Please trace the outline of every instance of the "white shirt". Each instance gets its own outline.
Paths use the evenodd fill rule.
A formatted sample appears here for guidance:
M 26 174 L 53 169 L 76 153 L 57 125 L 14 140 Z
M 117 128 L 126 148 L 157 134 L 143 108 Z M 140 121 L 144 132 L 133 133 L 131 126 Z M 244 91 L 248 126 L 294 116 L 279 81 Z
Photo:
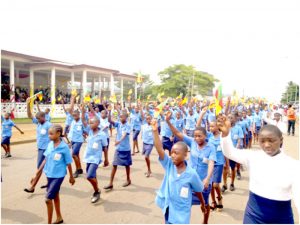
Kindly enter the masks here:
M 299 175 L 298 175 L 300 167 L 299 160 L 296 160 L 288 156 L 283 152 L 280 153 L 273 157 L 268 155 L 262 150 L 238 150 L 233 146 L 230 133 L 227 137 L 221 139 L 221 147 L 224 155 L 230 159 L 246 166 L 249 171 L 249 187 L 250 191 L 262 197 L 273 200 L 281 201 L 285 201 L 293 199 L 299 214 L 300 204 L 300 188 Z
M 270 119 L 265 117 L 263 117 L 264 122 L 266 122 L 268 124 L 273 125 L 278 127 L 283 134 L 286 134 L 287 130 L 287 124 L 284 122 L 279 120 L 278 122 L 275 120 Z

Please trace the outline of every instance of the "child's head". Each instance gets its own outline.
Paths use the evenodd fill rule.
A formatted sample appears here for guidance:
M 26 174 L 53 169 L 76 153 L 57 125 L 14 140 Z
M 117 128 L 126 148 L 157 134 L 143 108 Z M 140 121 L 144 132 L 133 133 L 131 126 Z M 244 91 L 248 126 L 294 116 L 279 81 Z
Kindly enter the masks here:
M 4 117 L 6 120 L 10 118 L 10 113 L 6 113 L 5 112 Z
M 177 166 L 184 162 L 185 158 L 187 157 L 188 147 L 184 142 L 178 142 L 174 144 L 171 150 L 171 158 L 175 166 Z
M 244 109 L 244 111 L 242 111 L 242 118 L 246 118 L 247 117 L 247 113 Z
M 247 112 L 248 116 L 251 116 L 252 114 L 251 110 L 249 109 Z
M 193 109 L 190 108 L 189 111 L 189 115 L 192 116 L 193 114 Z
M 235 113 L 230 113 L 228 116 L 229 121 L 230 121 L 232 126 L 234 126 L 237 121 L 238 117 L 239 116 Z
M 97 113 L 99 113 L 99 108 L 97 106 L 95 109 L 96 114 Z
M 64 136 L 63 134 L 63 130 L 62 126 L 58 124 L 55 124 L 50 127 L 48 132 L 50 140 L 54 141 L 59 139 L 60 138 Z
M 149 114 L 147 114 L 146 117 L 146 122 L 150 125 L 152 118 L 153 117 Z
M 255 107 L 255 111 L 257 115 L 259 112 L 259 108 L 257 107 Z
M 139 109 L 137 105 L 134 107 L 135 114 L 136 113 L 140 112 L 139 111 Z
M 206 128 L 200 127 L 196 127 L 196 128 L 194 132 L 194 138 L 195 140 L 198 145 L 203 145 L 205 143 L 207 135 L 207 133 L 205 129 Z
M 80 117 L 80 113 L 79 110 L 74 110 L 72 114 L 72 118 L 73 117 L 75 121 L 78 121 Z
M 97 116 L 95 116 L 89 120 L 89 124 L 91 129 L 94 130 L 96 130 L 98 127 L 100 122 Z
M 200 107 L 198 106 L 196 106 L 196 110 L 198 114 L 200 111 Z
M 274 116 L 274 120 L 278 122 L 280 120 L 281 116 L 281 114 L 279 113 L 275 113 Z
M 39 112 L 35 115 L 37 116 L 35 116 L 39 123 L 43 124 L 45 121 L 45 113 L 43 112 Z
M 211 133 L 215 134 L 219 132 L 219 129 L 218 129 L 216 121 L 211 121 L 209 125 L 210 131 Z
M 48 108 L 47 109 L 46 107 L 45 112 L 47 115 L 50 111 L 50 109 Z
M 280 151 L 280 147 L 282 144 L 283 140 L 282 133 L 277 126 L 271 125 L 266 125 L 264 126 L 263 126 L 259 133 L 258 139 L 260 147 L 262 148 L 264 152 L 270 156 L 274 156 L 275 155 Z
M 124 123 L 122 124 L 126 123 L 128 115 L 126 111 L 121 111 L 120 118 L 121 123 Z
M 101 113 L 101 118 L 104 119 L 107 117 L 107 111 L 106 110 L 102 110 Z
M 176 118 L 179 119 L 181 118 L 181 113 L 179 112 L 176 113 Z

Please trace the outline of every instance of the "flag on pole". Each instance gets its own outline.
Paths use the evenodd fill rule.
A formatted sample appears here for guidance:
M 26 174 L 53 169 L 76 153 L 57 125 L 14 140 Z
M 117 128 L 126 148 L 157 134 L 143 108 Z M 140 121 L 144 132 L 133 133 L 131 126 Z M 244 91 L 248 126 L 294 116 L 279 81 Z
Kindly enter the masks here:
M 130 95 L 134 92 L 133 91 L 131 88 L 128 93 L 128 95 Z
M 42 101 L 43 97 L 43 96 L 42 92 L 40 92 L 36 94 L 36 97 L 40 100 L 38 101 Z
M 116 95 L 115 94 L 111 96 L 109 100 L 113 103 L 117 103 Z
M 188 102 L 188 98 L 186 97 L 180 101 L 179 104 L 181 106 L 187 103 Z
M 137 75 L 137 83 L 142 83 L 142 75 L 140 71 L 139 71 Z
M 160 113 L 162 112 L 164 107 L 167 103 L 169 99 L 168 97 L 164 102 L 160 103 L 154 110 L 155 110 L 154 114 L 154 118 L 157 119 Z
M 222 106 L 221 106 L 219 101 L 216 97 L 215 100 L 215 113 L 217 117 L 222 110 Z
M 74 88 L 71 92 L 71 93 L 73 96 L 77 96 L 77 90 L 75 89 Z
M 222 92 L 222 84 L 219 84 L 219 85 L 215 92 L 215 98 L 217 99 L 220 106 L 223 107 L 222 97 L 223 99 Z
M 90 102 L 91 100 L 91 98 L 89 94 L 85 96 L 84 101 L 85 102 Z

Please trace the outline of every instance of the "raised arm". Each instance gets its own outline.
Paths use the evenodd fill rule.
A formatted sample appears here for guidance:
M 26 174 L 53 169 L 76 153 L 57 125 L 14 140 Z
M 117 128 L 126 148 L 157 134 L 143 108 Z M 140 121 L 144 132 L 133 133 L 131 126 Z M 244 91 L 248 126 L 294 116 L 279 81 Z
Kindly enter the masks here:
M 37 105 L 38 112 L 41 112 L 38 102 L 39 101 L 35 101 L 36 103 L 36 107 Z
M 248 161 L 249 157 L 252 152 L 248 150 L 243 150 L 243 151 L 236 149 L 233 145 L 231 138 L 229 134 L 230 134 L 231 125 L 229 120 L 223 115 L 219 115 L 217 119 L 217 125 L 219 129 L 222 133 L 221 140 L 221 147 L 224 155 L 228 158 L 241 164 L 248 166 Z
M 226 115 L 230 114 L 229 113 L 230 105 L 231 101 L 231 97 L 229 95 L 228 100 L 226 105 L 225 114 Z
M 86 120 L 85 117 L 85 105 L 86 104 L 82 103 L 81 114 L 81 119 L 84 126 L 84 127 L 88 127 L 86 126 L 88 125 Z
M 24 133 L 20 128 L 15 125 L 14 126 L 21 134 L 25 134 Z
M 169 113 L 168 111 L 165 119 L 172 132 L 176 137 L 182 141 L 184 137 L 184 135 L 176 129 L 170 121 L 170 120 L 172 116 L 172 114 L 169 110 Z
M 28 118 L 33 119 L 33 117 L 30 106 L 31 99 L 29 98 L 28 97 L 26 101 L 27 105 L 27 114 Z
M 164 160 L 165 153 L 163 149 L 163 147 L 161 141 L 159 137 L 158 131 L 158 127 L 157 120 L 154 120 L 154 118 L 151 122 L 151 126 L 152 126 L 154 142 L 155 148 L 159 156 L 160 160 Z
M 91 113 L 95 116 L 96 115 L 95 111 L 92 106 L 90 102 L 89 101 L 88 106 L 89 108 Z
M 70 107 L 70 114 L 72 114 L 74 109 L 75 100 L 75 96 L 72 95 L 70 99 L 71 104 Z
M 112 120 L 111 115 L 111 106 L 109 106 L 108 109 L 108 122 L 112 124 L 113 125 L 115 125 L 115 122 Z
M 198 127 L 201 126 L 201 122 L 204 116 L 207 111 L 207 107 L 204 107 L 201 111 L 201 112 L 198 119 L 196 126 Z
M 67 113 L 64 103 L 64 99 L 63 97 L 61 101 L 64 112 Z

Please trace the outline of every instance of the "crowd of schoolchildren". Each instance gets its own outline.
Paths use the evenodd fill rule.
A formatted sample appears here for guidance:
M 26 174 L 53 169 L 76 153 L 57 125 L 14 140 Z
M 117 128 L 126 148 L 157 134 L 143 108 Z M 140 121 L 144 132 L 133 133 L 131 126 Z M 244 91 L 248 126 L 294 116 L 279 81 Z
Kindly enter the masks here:
M 135 104 L 122 105 L 105 103 L 98 106 L 89 102 L 75 103 L 76 97 L 71 95 L 69 108 L 65 106 L 62 98 L 62 103 L 66 114 L 65 127 L 51 123 L 50 110 L 40 111 L 33 116 L 30 104 L 33 99 L 27 99 L 27 112 L 28 116 L 36 126 L 37 140 L 37 172 L 30 182 L 30 187 L 24 189 L 25 192 L 33 193 L 38 182 L 43 173 L 47 176 L 47 183 L 42 186 L 47 189 L 46 196 L 46 202 L 48 213 L 48 223 L 52 223 L 53 208 L 57 215 L 55 224 L 63 223 L 63 218 L 60 212 L 60 200 L 59 191 L 65 177 L 69 172 L 69 181 L 72 186 L 78 176 L 83 176 L 85 168 L 86 179 L 91 185 L 94 191 L 91 197 L 91 203 L 95 203 L 100 200 L 101 191 L 98 185 L 97 171 L 101 162 L 105 168 L 112 164 L 112 169 L 109 183 L 103 189 L 112 190 L 118 166 L 124 166 L 126 170 L 126 178 L 123 187 L 131 185 L 130 169 L 134 161 L 134 155 L 141 151 L 145 158 L 145 177 L 151 179 L 152 174 L 150 156 L 154 147 L 159 155 L 159 161 L 165 172 L 164 178 L 155 198 L 155 203 L 161 208 L 166 223 L 190 223 L 192 205 L 200 205 L 200 209 L 203 214 L 203 223 L 208 223 L 211 210 L 220 211 L 231 203 L 223 201 L 223 192 L 233 192 L 238 184 L 236 180 L 242 179 L 242 167 L 249 168 L 249 185 L 250 193 L 244 217 L 244 223 L 294 223 L 291 205 L 291 201 L 293 197 L 299 210 L 299 183 L 296 175 L 292 176 L 299 167 L 299 162 L 284 154 L 282 133 L 295 134 L 295 130 L 292 123 L 288 126 L 283 120 L 284 112 L 277 108 L 271 108 L 262 104 L 249 106 L 241 105 L 231 106 L 229 98 L 220 115 L 216 115 L 215 109 L 202 101 L 191 101 L 182 105 L 175 102 L 167 103 L 160 107 L 158 102 L 143 102 L 139 101 Z M 10 146 L 11 131 L 13 126 L 23 133 L 9 118 L 7 112 L 2 119 L 2 140 L 1 144 L 5 151 L 5 157 L 11 157 Z M 286 113 L 289 121 L 297 118 L 291 106 Z M 108 156 L 108 149 L 114 152 L 114 157 L 111 163 Z M 250 150 L 253 144 L 258 144 L 261 150 Z M 117 133 L 112 144 L 112 127 Z M 84 154 L 80 154 L 84 142 L 86 142 Z

